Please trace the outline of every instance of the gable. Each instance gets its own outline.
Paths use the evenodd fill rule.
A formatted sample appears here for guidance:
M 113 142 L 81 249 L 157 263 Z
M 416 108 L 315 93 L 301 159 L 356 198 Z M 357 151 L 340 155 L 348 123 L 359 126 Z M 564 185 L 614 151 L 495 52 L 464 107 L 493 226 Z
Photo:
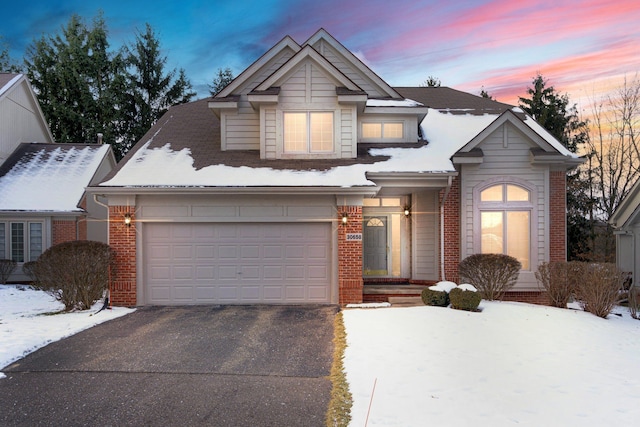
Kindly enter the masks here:
M 612 226 L 617 229 L 630 227 L 640 223 L 640 179 L 638 179 L 633 186 L 625 198 L 621 202 L 609 221 Z
M 308 39 L 303 45 L 310 45 L 352 81 L 368 94 L 372 98 L 402 98 L 402 96 L 377 75 L 359 59 L 328 33 L 323 29 L 321 29 Z
M 26 77 L 22 75 L 2 74 L 6 81 L 9 76 L 15 76 L 0 87 L 0 164 L 8 158 L 21 142 L 47 142 L 52 143 L 53 139 L 36 97 L 32 90 Z

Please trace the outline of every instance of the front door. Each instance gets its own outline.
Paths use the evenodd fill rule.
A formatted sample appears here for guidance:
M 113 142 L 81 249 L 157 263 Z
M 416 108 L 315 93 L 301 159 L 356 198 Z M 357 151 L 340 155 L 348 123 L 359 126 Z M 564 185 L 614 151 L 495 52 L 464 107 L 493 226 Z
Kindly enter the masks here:
M 370 217 L 364 216 L 363 233 L 363 274 L 366 276 L 384 276 L 388 275 L 387 256 L 388 249 L 387 238 L 387 216 L 374 216 Z

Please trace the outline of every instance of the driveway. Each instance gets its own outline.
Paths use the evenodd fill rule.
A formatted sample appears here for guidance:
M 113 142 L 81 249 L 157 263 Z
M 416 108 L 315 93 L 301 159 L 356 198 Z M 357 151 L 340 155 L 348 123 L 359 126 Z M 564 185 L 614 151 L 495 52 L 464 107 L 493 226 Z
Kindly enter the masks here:
M 324 426 L 331 387 L 328 377 L 332 361 L 333 319 L 339 308 L 332 306 L 197 306 L 193 307 L 160 307 L 142 308 L 131 314 L 102 324 L 42 348 L 4 369 L 7 378 L 0 380 L 0 425 L 92 425 L 115 426 L 133 425 L 228 426 Z

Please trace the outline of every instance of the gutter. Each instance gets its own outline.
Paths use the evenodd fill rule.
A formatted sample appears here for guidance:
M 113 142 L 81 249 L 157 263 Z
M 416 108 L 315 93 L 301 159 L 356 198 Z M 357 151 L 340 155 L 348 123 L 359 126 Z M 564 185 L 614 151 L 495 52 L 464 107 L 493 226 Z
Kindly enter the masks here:
M 440 255 L 441 263 L 441 278 L 444 282 L 446 280 L 445 269 L 445 244 L 444 239 L 445 235 L 444 216 L 444 206 L 451 188 L 452 184 L 453 177 L 449 175 L 448 181 L 442 200 L 440 208 L 440 243 L 441 257 Z

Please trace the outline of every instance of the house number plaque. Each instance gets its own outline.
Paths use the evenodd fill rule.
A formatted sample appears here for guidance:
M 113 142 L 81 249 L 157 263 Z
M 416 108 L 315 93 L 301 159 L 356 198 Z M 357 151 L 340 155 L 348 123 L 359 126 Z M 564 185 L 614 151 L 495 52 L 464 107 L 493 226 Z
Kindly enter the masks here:
M 362 233 L 347 233 L 346 236 L 346 240 L 349 241 L 362 241 Z

